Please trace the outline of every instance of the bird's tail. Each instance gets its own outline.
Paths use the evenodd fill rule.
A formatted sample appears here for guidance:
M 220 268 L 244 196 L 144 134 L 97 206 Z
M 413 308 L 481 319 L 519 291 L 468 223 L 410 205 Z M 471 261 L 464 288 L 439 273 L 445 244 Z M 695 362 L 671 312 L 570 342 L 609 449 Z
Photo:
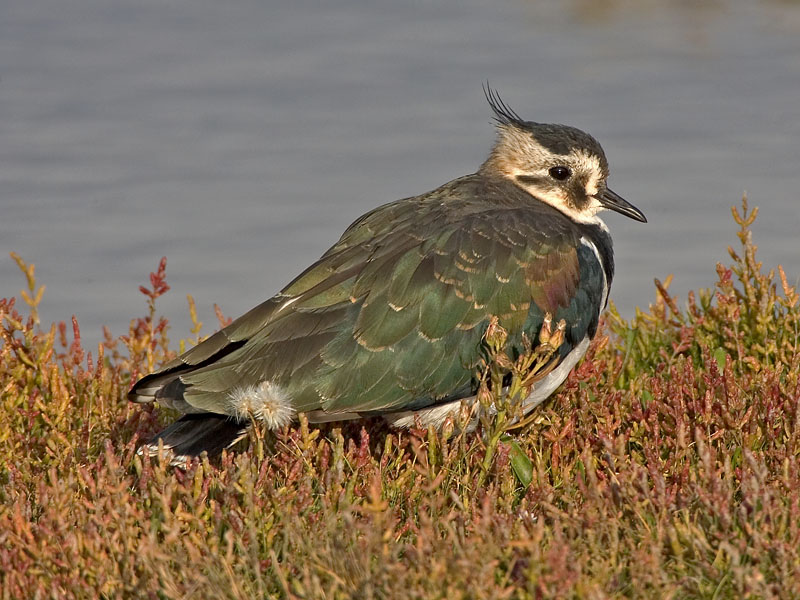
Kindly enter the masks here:
M 218 455 L 222 450 L 230 447 L 243 438 L 247 433 L 251 423 L 244 421 L 238 421 L 224 415 L 206 413 L 185 415 L 158 434 L 151 440 L 139 449 L 140 454 L 146 453 L 153 457 L 158 454 L 159 446 L 163 444 L 164 449 L 169 451 L 171 456 L 171 464 L 181 466 L 205 452 L 210 456 Z

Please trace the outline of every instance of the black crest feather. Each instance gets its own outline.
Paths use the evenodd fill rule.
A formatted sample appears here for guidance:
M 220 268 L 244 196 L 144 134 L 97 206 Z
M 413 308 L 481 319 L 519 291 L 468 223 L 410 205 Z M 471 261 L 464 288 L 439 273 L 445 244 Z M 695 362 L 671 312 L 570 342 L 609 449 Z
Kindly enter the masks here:
M 483 86 L 483 90 L 486 98 L 495 115 L 494 120 L 501 125 L 509 125 L 522 126 L 526 123 L 519 115 L 504 102 L 497 91 L 490 87 L 488 80 Z

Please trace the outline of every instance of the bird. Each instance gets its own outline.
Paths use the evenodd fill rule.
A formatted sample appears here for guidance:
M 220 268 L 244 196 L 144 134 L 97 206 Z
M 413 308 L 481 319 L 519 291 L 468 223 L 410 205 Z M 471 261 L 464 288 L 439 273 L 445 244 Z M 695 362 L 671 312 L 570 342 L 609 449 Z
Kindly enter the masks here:
M 525 415 L 555 392 L 586 352 L 607 302 L 614 271 L 612 239 L 598 212 L 607 209 L 645 223 L 644 213 L 607 187 L 608 163 L 602 147 L 592 136 L 575 127 L 522 120 L 487 83 L 483 90 L 492 112 L 497 135 L 488 157 L 475 173 L 457 178 L 429 192 L 381 205 L 355 220 L 333 246 L 278 293 L 157 370 L 136 381 L 127 396 L 133 403 L 157 402 L 184 415 L 139 449 L 155 456 L 162 445 L 179 465 L 205 452 L 214 456 L 240 439 L 254 423 L 274 431 L 294 423 L 303 412 L 311 424 L 381 416 L 393 427 L 439 427 L 466 402 L 475 402 L 486 331 L 492 319 L 508 332 L 508 345 L 519 355 L 536 338 L 547 319 L 564 320 L 563 340 L 555 354 L 556 364 L 521 403 Z

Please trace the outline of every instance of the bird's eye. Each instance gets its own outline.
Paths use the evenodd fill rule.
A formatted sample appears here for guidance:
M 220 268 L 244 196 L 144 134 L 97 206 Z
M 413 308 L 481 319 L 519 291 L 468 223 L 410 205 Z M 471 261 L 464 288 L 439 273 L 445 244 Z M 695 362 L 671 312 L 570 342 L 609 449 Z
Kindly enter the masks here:
M 557 180 L 562 181 L 568 179 L 571 175 L 571 171 L 568 167 L 562 166 L 557 166 L 550 169 L 549 172 L 550 176 Z

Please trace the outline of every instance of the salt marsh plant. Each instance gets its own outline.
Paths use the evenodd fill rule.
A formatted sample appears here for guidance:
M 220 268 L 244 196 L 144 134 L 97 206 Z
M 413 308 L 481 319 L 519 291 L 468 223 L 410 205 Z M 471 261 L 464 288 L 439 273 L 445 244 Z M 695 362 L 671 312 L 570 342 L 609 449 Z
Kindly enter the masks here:
M 304 420 L 273 435 L 256 432 L 235 452 L 174 470 L 165 461 L 137 456 L 135 448 L 174 416 L 128 404 L 124 397 L 133 378 L 175 355 L 166 320 L 158 316 L 157 299 L 168 289 L 163 261 L 143 288 L 147 309 L 119 338 L 109 334 L 97 348 L 84 348 L 77 321 L 41 326 L 37 309 L 42 294 L 32 266 L 15 256 L 26 277 L 26 292 L 0 301 L 0 597 L 5 598 L 654 598 L 800 598 L 800 414 L 798 410 L 800 360 L 798 292 L 782 271 L 763 270 L 750 230 L 755 214 L 745 203 L 734 214 L 740 240 L 728 266 L 718 265 L 715 287 L 689 295 L 685 307 L 657 280 L 653 305 L 626 321 L 612 306 L 586 356 L 559 391 L 522 426 L 512 429 L 513 405 L 497 420 L 484 422 L 481 433 L 389 430 L 378 422 L 311 428 Z M 491 361 L 485 365 L 487 382 L 507 366 L 500 337 Z M 501 409 L 506 401 L 497 382 L 482 392 Z

